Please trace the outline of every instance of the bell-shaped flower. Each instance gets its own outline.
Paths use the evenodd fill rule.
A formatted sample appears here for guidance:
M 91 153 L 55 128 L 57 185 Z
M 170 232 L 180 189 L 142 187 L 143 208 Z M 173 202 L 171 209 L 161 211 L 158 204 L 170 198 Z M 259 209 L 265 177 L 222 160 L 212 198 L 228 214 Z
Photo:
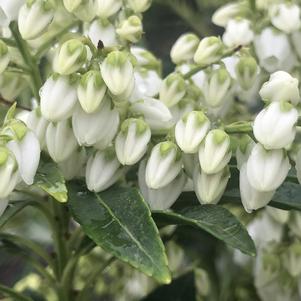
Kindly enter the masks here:
M 209 132 L 200 147 L 199 152 L 199 160 L 202 170 L 207 174 L 212 174 L 220 172 L 227 165 L 231 158 L 232 154 L 230 144 L 230 137 L 222 130 L 218 129 L 214 129 Z
M 54 17 L 54 8 L 51 0 L 32 0 L 26 2 L 20 9 L 18 19 L 18 25 L 20 33 L 24 40 L 29 40 L 34 39 L 38 37 L 47 30 L 48 27 L 52 21 Z
M 177 122 L 175 129 L 175 134 L 176 142 L 183 152 L 188 154 L 192 154 L 197 152 L 201 143 L 207 134 L 210 128 L 210 122 L 206 115 L 201 111 L 192 111 L 184 116 L 182 119 Z
M 265 150 L 263 146 L 258 143 L 253 149 L 249 157 L 247 164 L 247 174 L 249 182 L 253 188 L 260 191 L 265 192 L 276 190 L 284 181 L 289 171 L 291 166 L 287 157 L 282 149 L 274 150 Z
M 101 65 L 101 73 L 103 78 L 105 82 L 112 94 L 119 96 L 126 92 L 133 81 L 134 77 L 134 72 L 132 63 L 130 61 L 129 56 L 127 53 L 120 51 L 112 51 L 106 58 Z
M 217 173 L 213 174 L 207 174 L 202 170 L 197 167 L 195 169 L 193 178 L 194 188 L 198 199 L 201 204 L 217 204 L 220 200 L 225 190 L 230 177 L 229 167 L 223 169 Z
M 179 175 L 171 182 L 167 185 L 161 188 L 157 189 L 152 189 L 147 186 L 145 179 L 146 165 L 146 161 L 144 160 L 139 164 L 138 179 L 139 187 L 142 194 L 144 198 L 149 205 L 152 210 L 166 210 L 170 208 L 175 202 L 179 197 L 183 190 L 186 183 L 187 179 L 183 171 L 179 173 Z
M 111 104 L 109 100 L 105 99 L 98 109 L 94 113 L 88 114 L 79 107 L 77 109 L 73 115 L 72 120 L 74 134 L 79 144 L 85 146 L 91 146 L 95 144 L 106 137 L 107 133 L 111 128 L 115 129 L 115 134 L 116 136 L 119 124 L 119 114 L 117 110 L 111 108 Z
M 174 143 L 167 141 L 158 144 L 152 149 L 151 154 L 148 160 L 146 168 L 146 183 L 149 188 L 156 189 L 162 188 L 172 182 L 177 176 L 180 172 L 182 168 L 182 162 L 180 150 L 178 148 Z
M 1 146 L 0 149 L 0 198 L 2 203 L 2 199 L 6 199 L 11 192 L 12 192 L 19 181 L 19 177 L 18 166 L 17 162 L 12 152 L 10 152 L 8 148 Z
M 118 12 L 122 6 L 122 0 L 96 0 L 95 3 L 95 8 L 98 16 L 104 19 L 106 19 L 110 17 Z
M 201 40 L 195 53 L 194 58 L 195 63 L 199 64 L 200 65 L 206 65 L 211 64 L 220 59 L 222 59 L 221 58 L 223 54 L 224 46 L 220 38 L 218 37 L 212 36 L 210 37 L 206 37 Z
M 62 44 L 57 51 L 54 58 L 53 63 L 53 70 L 58 73 L 62 75 L 68 75 L 77 72 L 83 65 L 87 59 L 87 51 L 86 47 L 80 40 L 76 39 L 70 39 Z
M 17 20 L 19 11 L 21 6 L 24 4 L 24 0 L 9 0 L 11 1 L 4 0 L 0 0 L 0 14 L 1 18 L 0 23 L 1 26 L 8 26 L 11 21 Z
M 123 173 L 123 169 L 122 169 L 119 161 L 118 161 L 114 151 L 112 148 L 110 148 L 103 151 L 98 151 L 94 154 L 90 156 L 87 163 L 86 172 L 86 183 L 89 190 L 95 192 L 100 192 L 107 189 L 115 183 L 121 177 Z
M 46 143 L 48 152 L 50 156 L 55 162 L 59 163 L 64 161 L 68 159 L 77 148 L 78 144 L 76 139 L 73 133 L 70 120 L 66 120 L 56 123 L 50 123 L 47 128 L 46 135 Z
M 116 30 L 116 32 L 118 35 L 120 39 L 133 43 L 136 43 L 141 39 L 143 31 L 143 27 L 141 19 L 137 16 L 133 15 L 128 18 L 129 19 L 124 20 Z
M 1 40 L 0 41 L 0 74 L 4 72 L 8 65 L 10 61 L 10 57 L 7 45 Z
M 79 101 L 83 110 L 87 113 L 91 113 L 95 112 L 100 105 L 104 98 L 107 88 L 103 80 L 99 71 L 91 70 L 86 73 L 82 76 L 77 89 L 77 93 Z
M 289 34 L 297 30 L 301 27 L 300 8 L 297 4 L 291 3 L 279 3 L 272 5 L 269 10 L 269 14 L 271 22 L 273 26 L 282 31 L 288 34 Z
M 254 121 L 253 130 L 255 138 L 267 149 L 277 149 L 284 148 L 288 146 L 294 141 L 296 134 L 296 124 L 298 120 L 298 111 L 290 103 L 286 102 L 274 102 L 260 112 L 256 117 Z
M 132 165 L 138 162 L 142 158 L 145 153 L 147 149 L 148 144 L 151 138 L 151 131 L 149 127 L 146 122 L 140 119 L 135 119 L 132 118 L 125 120 L 121 126 L 121 130 L 117 136 L 115 142 L 115 149 L 117 157 L 120 163 L 124 165 Z
M 259 92 L 260 95 L 263 100 L 274 102 L 281 101 L 289 101 L 296 106 L 300 101 L 299 82 L 297 78 L 292 77 L 289 73 L 282 71 L 279 71 L 272 73 L 268 81 L 264 83 Z
M 248 179 L 247 172 L 247 164 L 245 163 L 241 166 L 240 171 L 240 180 L 239 184 L 241 200 L 244 207 L 247 212 L 250 213 L 254 210 L 257 210 L 266 206 L 271 200 L 275 192 L 275 190 L 269 191 L 260 191 L 254 188 L 250 183 Z
M 197 49 L 200 41 L 196 34 L 191 33 L 187 33 L 180 36 L 175 43 L 172 48 L 170 54 L 172 61 L 176 64 L 178 64 L 186 62 L 192 60 Z
M 168 107 L 171 107 L 175 105 L 185 96 L 186 92 L 186 84 L 184 79 L 181 74 L 177 73 L 172 73 L 165 78 L 160 89 L 159 97 L 162 102 Z
M 254 37 L 254 33 L 251 27 L 251 23 L 249 20 L 245 19 L 231 19 L 227 24 L 225 34 L 224 32 L 223 39 L 224 44 L 229 47 L 245 46 L 249 44 L 253 41 Z
M 127 0 L 126 2 L 129 7 L 136 13 L 142 13 L 146 11 L 150 6 L 152 2 L 152 0 Z
M 47 79 L 40 91 L 41 103 L 40 101 L 41 108 L 41 112 L 44 118 L 50 121 L 55 122 L 67 119 L 72 115 L 78 100 L 77 95 L 74 79 L 73 77 L 60 76 L 56 74 Z
M 139 67 L 143 67 L 147 69 L 155 70 L 160 73 L 161 67 L 162 69 L 161 62 L 161 61 L 154 56 L 151 52 L 143 48 L 134 46 L 136 47 L 131 47 L 131 53 L 136 59 L 137 63 Z
M 238 16 L 242 12 L 242 8 L 241 3 L 231 2 L 222 6 L 218 9 L 215 12 L 212 17 L 212 21 L 215 25 L 223 27 L 226 27 L 227 23 L 232 19 Z

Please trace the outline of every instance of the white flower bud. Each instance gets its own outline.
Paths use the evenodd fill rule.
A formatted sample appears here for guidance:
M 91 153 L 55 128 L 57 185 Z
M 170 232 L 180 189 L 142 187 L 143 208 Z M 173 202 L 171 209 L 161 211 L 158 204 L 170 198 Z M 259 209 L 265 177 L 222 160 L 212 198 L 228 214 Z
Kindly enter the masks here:
M 246 163 L 253 148 L 256 145 L 253 139 L 248 135 L 243 135 L 239 140 L 239 144 L 236 151 L 237 167 L 240 170 L 243 164 Z
M 289 101 L 296 106 L 300 101 L 299 82 L 297 78 L 292 77 L 289 73 L 282 71 L 278 71 L 271 74 L 269 81 L 265 82 L 259 92 L 260 95 L 263 100 L 275 102 L 280 101 Z
M 237 80 L 239 84 L 242 89 L 247 90 L 251 89 L 253 87 L 259 72 L 259 68 L 256 61 L 253 57 L 249 56 L 243 56 L 236 65 L 235 68 L 235 72 Z
M 182 161 L 180 152 L 177 146 L 173 142 L 166 141 L 158 144 L 153 148 L 149 159 L 148 160 L 146 168 L 146 183 L 149 188 L 156 189 L 162 188 L 172 182 L 180 172 L 182 168 Z
M 201 204 L 217 204 L 221 198 L 226 188 L 230 175 L 229 168 L 227 167 L 214 174 L 207 174 L 203 171 L 202 171 L 196 166 L 193 179 L 194 185 L 194 189 L 196 193 L 198 199 Z
M 118 12 L 122 6 L 122 1 L 120 0 L 96 0 L 96 9 L 95 7 L 98 16 L 102 18 L 108 18 Z
M 4 72 L 8 65 L 10 61 L 10 58 L 8 48 L 6 44 L 1 40 L 0 41 L 0 74 Z
M 103 100 L 106 92 L 107 88 L 103 80 L 99 71 L 90 70 L 82 76 L 77 89 L 77 93 L 79 101 L 83 110 L 87 113 L 91 113 L 95 112 Z
M 172 127 L 173 123 L 172 122 L 172 116 L 170 111 L 161 101 L 151 98 L 145 98 L 132 104 L 131 109 L 132 113 L 141 114 L 144 118 L 146 122 L 150 127 L 152 131 L 158 133 L 163 132 L 167 130 Z
M 145 153 L 149 142 L 151 137 L 151 132 L 149 127 L 143 120 L 131 118 L 124 121 L 121 127 L 121 130 L 117 136 L 115 142 L 115 149 L 117 157 L 120 163 L 124 165 L 133 165 L 139 161 Z
M 69 118 L 72 114 L 75 108 L 77 101 L 77 92 L 75 87 L 72 82 L 73 78 L 63 76 L 53 75 L 45 82 L 40 91 L 41 103 L 41 112 L 44 117 L 48 120 L 54 122 L 60 121 Z
M 63 0 L 64 7 L 65 7 L 67 11 L 71 13 L 75 10 L 81 5 L 82 1 L 83 0 Z
M 116 35 L 115 28 L 109 21 L 105 20 L 95 20 L 90 26 L 87 34 L 93 43 L 95 47 L 97 47 L 100 40 L 103 43 L 104 47 L 113 47 L 117 45 L 118 45 L 118 43 Z
M 54 14 L 53 6 L 50 0 L 28 0 L 21 8 L 19 12 L 18 20 L 18 24 L 19 30 L 23 39 L 28 40 L 34 39 L 40 36 L 47 28 L 52 21 Z
M 137 43 L 141 38 L 143 32 L 143 28 L 141 20 L 138 16 L 132 15 L 134 16 L 131 16 L 127 19 L 122 22 L 120 26 L 116 29 L 116 33 L 118 34 L 121 39 L 128 41 L 132 43 Z
M 249 44 L 253 41 L 254 37 L 254 33 L 252 29 L 251 28 L 251 24 L 249 20 L 243 19 L 232 19 L 227 23 L 226 30 L 223 36 L 223 41 L 227 47 L 232 47 L 241 46 L 239 45 L 245 46 Z
M 183 190 L 186 182 L 186 177 L 184 172 L 180 172 L 178 176 L 170 183 L 162 188 L 158 189 L 152 189 L 148 187 L 145 180 L 146 164 L 146 159 L 140 163 L 139 167 L 138 176 L 139 187 L 142 194 L 144 198 L 147 202 L 152 210 L 166 210 L 170 208 L 175 202 L 179 197 Z
M 192 60 L 197 49 L 200 41 L 198 37 L 195 34 L 191 33 L 187 33 L 180 36 L 175 43 L 172 48 L 170 54 L 172 60 L 175 64 L 179 64 L 188 61 Z
M 219 37 L 211 36 L 212 37 L 207 37 L 202 39 L 199 44 L 194 56 L 194 60 L 196 64 L 203 65 L 211 64 L 214 62 L 218 60 L 222 57 L 224 47 L 222 42 L 220 38 Z
M 182 119 L 177 122 L 175 129 L 175 135 L 176 141 L 182 151 L 189 154 L 196 153 L 201 143 L 205 137 L 210 128 L 210 121 L 202 111 L 192 111 L 184 116 Z
M 88 159 L 86 170 L 86 180 L 87 186 L 90 191 L 99 192 L 105 190 L 114 184 L 121 176 L 123 172 L 114 152 L 111 148 L 104 151 L 98 151 Z
M 273 102 L 267 107 L 259 113 L 256 117 L 254 121 L 253 130 L 255 138 L 267 149 L 277 149 L 284 148 L 290 145 L 294 140 L 296 133 L 296 125 L 298 118 L 298 112 L 290 103 L 286 102 Z
M 136 13 L 142 13 L 144 12 L 150 7 L 152 0 L 127 0 L 127 3 L 130 8 Z
M 68 75 L 77 72 L 83 65 L 87 59 L 87 51 L 86 47 L 82 42 L 77 39 L 72 39 L 63 43 L 60 48 L 56 52 L 53 63 L 53 70 L 58 73 L 62 75 Z
M 247 173 L 249 182 L 252 186 L 254 188 L 260 191 L 266 192 L 275 190 L 282 184 L 286 177 L 291 167 L 287 156 L 285 155 L 283 150 L 265 150 L 260 144 L 256 144 L 253 149 L 248 160 L 247 165 Z
M 117 96 L 122 94 L 126 92 L 132 81 L 133 81 L 134 77 L 133 67 L 129 59 L 129 55 L 127 53 L 119 51 L 112 51 L 106 58 L 101 65 L 101 73 L 103 78 L 111 93 Z
M 271 191 L 265 191 L 267 192 L 260 191 L 254 188 L 249 182 L 247 174 L 247 164 L 245 163 L 241 166 L 240 173 L 240 180 L 239 184 L 241 199 L 243 205 L 246 211 L 246 212 L 250 213 L 254 210 L 256 210 L 265 207 L 271 200 L 275 192 L 275 190 Z
M 71 125 L 69 120 L 65 120 L 57 123 L 50 123 L 47 128 L 46 135 L 46 143 L 48 152 L 52 159 L 57 163 L 62 162 L 68 159 L 76 149 L 78 146 L 77 142 L 72 130 Z
M 282 262 L 285 268 L 289 273 L 292 277 L 296 277 L 300 276 L 301 272 L 301 244 L 299 241 L 295 241 L 287 247 L 285 249 L 285 253 L 284 251 L 281 257 L 282 261 Z
M 289 34 L 299 29 L 301 25 L 300 13 L 300 9 L 298 5 L 297 4 L 289 3 L 278 3 L 280 4 L 275 4 L 270 7 L 269 12 L 271 23 L 278 29 L 288 34 Z
M 231 87 L 232 80 L 230 75 L 228 71 L 224 67 L 220 67 L 219 69 L 213 70 L 204 83 L 203 90 L 204 98 L 206 102 L 209 106 L 214 108 L 219 107 L 223 104 L 226 97 Z
M 175 105 L 185 96 L 186 92 L 186 84 L 181 74 L 177 73 L 172 73 L 165 78 L 160 89 L 160 99 L 167 107 L 171 107 Z
M 8 149 L 4 147 L 0 147 L 0 199 L 5 199 L 14 189 L 17 184 L 18 184 L 19 180 L 18 166 L 14 156 Z
M 149 51 L 143 48 L 139 47 L 131 47 L 131 54 L 136 58 L 138 66 L 158 71 L 160 74 L 161 66 L 161 62 Z
M 190 98 L 184 98 L 174 106 L 170 108 L 169 108 L 171 113 L 173 117 L 173 123 L 176 123 L 186 115 L 195 109 L 195 101 Z
M 224 131 L 219 129 L 215 129 L 210 131 L 206 137 L 204 142 L 201 145 L 199 151 L 199 160 L 201 167 L 204 172 L 208 174 L 212 174 L 220 172 L 227 165 L 231 158 L 232 153 L 230 146 L 230 138 Z
M 0 0 L 0 11 L 3 11 L 4 17 L 3 15 L 4 19 L 5 20 L 0 20 L 0 25 L 2 21 L 3 21 L 3 24 L 0 26 L 7 26 L 12 21 L 17 20 L 19 11 L 21 6 L 24 4 L 24 0 L 8 0 L 10 1 L 4 0 Z
M 241 10 L 241 5 L 242 4 L 238 3 L 231 2 L 227 4 L 222 6 L 214 13 L 212 17 L 212 21 L 215 25 L 219 26 L 224 27 L 227 25 L 228 21 L 234 18 L 240 14 Z
M 94 0 L 63 0 L 64 5 L 67 11 L 74 14 L 76 17 L 83 21 L 88 22 L 92 21 L 96 14 L 95 9 L 95 5 Z
M 100 141 L 99 139 L 93 146 L 95 149 L 99 150 L 103 150 L 107 148 L 112 145 L 114 139 L 118 131 L 119 125 L 119 119 L 118 122 L 113 123 L 112 121 L 111 127 L 106 130 L 104 138 L 103 135 Z

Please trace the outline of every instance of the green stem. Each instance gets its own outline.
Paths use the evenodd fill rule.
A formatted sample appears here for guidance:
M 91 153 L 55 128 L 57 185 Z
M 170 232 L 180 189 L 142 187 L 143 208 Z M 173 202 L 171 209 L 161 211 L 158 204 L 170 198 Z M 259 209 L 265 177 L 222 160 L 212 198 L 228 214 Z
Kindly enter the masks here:
M 185 74 L 183 75 L 184 79 L 188 79 L 194 75 L 195 74 L 203 70 L 204 70 L 213 65 L 216 64 L 220 63 L 221 59 L 228 57 L 232 55 L 241 50 L 242 46 L 237 46 L 236 48 L 232 49 L 229 50 L 224 53 L 220 58 L 213 62 L 209 64 L 196 66 L 196 67 L 191 70 Z
M 15 290 L 8 287 L 0 284 L 0 292 L 1 292 L 5 295 L 13 298 L 13 300 L 18 301 L 33 301 L 32 299 L 17 292 Z
M 250 122 L 235 122 L 235 123 L 225 126 L 224 129 L 228 134 L 236 134 L 251 133 L 253 130 L 252 123 Z

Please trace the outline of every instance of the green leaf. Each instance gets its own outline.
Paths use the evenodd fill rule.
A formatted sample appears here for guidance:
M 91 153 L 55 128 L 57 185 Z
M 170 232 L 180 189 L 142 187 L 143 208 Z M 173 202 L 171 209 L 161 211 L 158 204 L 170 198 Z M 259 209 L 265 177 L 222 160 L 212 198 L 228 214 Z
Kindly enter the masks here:
M 82 225 L 84 231 L 95 243 L 121 260 L 128 263 L 145 274 L 154 278 L 161 283 L 170 283 L 171 277 L 167 265 L 168 264 L 164 246 L 161 240 L 156 226 L 151 217 L 151 213 L 138 190 L 131 188 L 122 188 L 114 187 L 104 192 L 97 194 L 89 192 L 85 188 L 81 189 L 80 185 L 72 184 L 69 188 L 69 206 L 76 221 Z
M 0 293 L 1 293 L 5 296 L 7 296 L 13 298 L 12 300 L 19 301 L 33 301 L 32 299 L 19 293 L 12 289 L 6 286 L 0 284 Z
M 230 246 L 239 250 L 247 255 L 256 256 L 256 249 L 253 241 L 245 228 L 234 215 L 225 208 L 215 205 L 203 205 L 201 206 L 195 206 L 184 209 L 176 213 L 170 212 L 157 211 L 153 212 L 155 220 L 166 225 L 172 224 L 175 225 L 190 225 L 206 231 L 213 235 L 215 237 L 223 241 Z
M 13 119 L 14 119 L 15 114 L 16 110 L 17 104 L 18 103 L 14 102 L 7 112 L 5 116 L 4 123 L 5 124 L 9 121 Z
M 67 202 L 68 198 L 67 192 L 68 194 L 67 188 L 65 184 L 65 180 L 61 172 L 58 168 L 56 164 L 52 163 L 47 163 L 45 164 L 41 164 L 37 172 L 35 179 L 34 185 L 35 185 L 43 190 L 50 195 L 55 199 L 60 202 L 63 203 Z

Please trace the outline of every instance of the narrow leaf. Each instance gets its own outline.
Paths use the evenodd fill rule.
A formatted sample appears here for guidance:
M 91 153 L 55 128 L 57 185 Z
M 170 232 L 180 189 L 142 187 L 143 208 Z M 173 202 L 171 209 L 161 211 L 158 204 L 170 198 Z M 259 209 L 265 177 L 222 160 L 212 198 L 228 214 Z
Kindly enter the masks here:
M 0 284 L 0 293 L 1 293 L 6 296 L 13 298 L 12 300 L 19 301 L 33 301 L 32 299 L 19 293 L 12 289 L 6 286 Z

